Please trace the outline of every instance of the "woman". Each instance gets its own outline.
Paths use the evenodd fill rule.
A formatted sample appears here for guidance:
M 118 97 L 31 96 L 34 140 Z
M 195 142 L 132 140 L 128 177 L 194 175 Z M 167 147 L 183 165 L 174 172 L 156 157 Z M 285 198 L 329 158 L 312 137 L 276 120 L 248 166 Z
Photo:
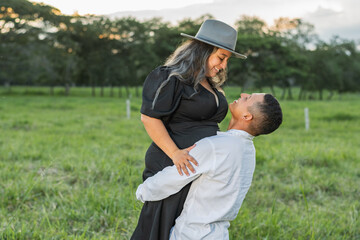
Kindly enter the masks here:
M 188 154 L 189 147 L 202 138 L 214 135 L 219 130 L 218 123 L 224 119 L 227 113 L 228 105 L 225 97 L 221 92 L 220 87 L 226 79 L 226 66 L 231 54 L 244 59 L 247 57 L 234 51 L 237 37 L 236 30 L 224 23 L 216 20 L 205 20 L 195 37 L 181 33 L 186 37 L 191 38 L 176 49 L 163 66 L 157 68 L 150 73 L 144 82 L 143 91 L 143 101 L 141 109 L 141 119 L 147 132 L 153 141 L 145 156 L 145 169 L 143 173 L 143 180 L 155 174 L 164 168 L 175 164 L 180 174 L 189 174 L 188 169 L 193 172 L 195 171 L 190 162 L 196 165 L 197 161 Z M 179 192 L 162 201 L 146 202 L 142 209 L 138 224 L 131 239 L 147 239 L 156 240 L 169 239 L 170 228 L 175 224 L 175 219 L 180 215 L 190 184 Z

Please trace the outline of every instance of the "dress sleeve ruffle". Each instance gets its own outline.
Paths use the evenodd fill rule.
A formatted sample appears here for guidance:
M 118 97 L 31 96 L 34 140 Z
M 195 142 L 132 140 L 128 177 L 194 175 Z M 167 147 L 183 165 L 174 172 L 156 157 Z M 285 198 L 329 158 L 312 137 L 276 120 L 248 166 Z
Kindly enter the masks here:
M 164 67 L 158 67 L 149 74 L 145 80 L 143 87 L 142 98 L 142 104 L 140 112 L 145 115 L 151 117 L 160 119 L 167 116 L 171 115 L 175 111 L 179 105 L 182 95 L 183 89 L 182 84 L 176 77 L 172 77 L 168 80 L 169 70 Z M 163 85 L 156 99 L 155 99 L 157 91 L 162 84 Z

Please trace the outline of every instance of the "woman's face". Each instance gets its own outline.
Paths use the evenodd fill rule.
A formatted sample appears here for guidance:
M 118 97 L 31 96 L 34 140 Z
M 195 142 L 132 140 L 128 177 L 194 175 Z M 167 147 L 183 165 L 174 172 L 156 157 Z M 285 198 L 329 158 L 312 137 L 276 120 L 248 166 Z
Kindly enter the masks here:
M 228 51 L 223 49 L 219 49 L 210 55 L 207 61 L 207 65 L 205 77 L 214 77 L 217 75 L 219 71 L 225 69 L 227 65 L 228 59 L 230 58 L 231 54 L 232 53 Z

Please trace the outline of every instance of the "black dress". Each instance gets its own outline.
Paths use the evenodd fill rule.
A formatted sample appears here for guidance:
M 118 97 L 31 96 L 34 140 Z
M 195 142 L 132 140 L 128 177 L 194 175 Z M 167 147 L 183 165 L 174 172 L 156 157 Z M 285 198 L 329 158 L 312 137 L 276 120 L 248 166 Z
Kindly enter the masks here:
M 165 67 L 158 67 L 148 75 L 144 83 L 143 90 L 143 101 L 141 109 L 141 113 L 148 116 L 162 120 L 171 137 L 177 146 L 181 149 L 191 146 L 197 141 L 205 137 L 215 135 L 218 130 L 218 123 L 224 119 L 227 113 L 228 105 L 225 96 L 221 93 L 214 89 L 218 97 L 219 103 L 218 108 L 214 95 L 204 87 L 199 84 L 196 92 L 193 86 L 182 83 L 175 77 L 171 77 L 167 84 L 163 87 L 153 108 L 153 102 L 156 91 L 161 84 L 166 80 L 169 74 L 169 70 Z M 175 220 L 180 214 L 190 187 L 190 183 L 179 192 L 161 201 L 145 202 L 142 209 L 137 226 L 131 239 L 136 240 L 168 240 L 170 231 L 175 222 Z M 173 165 L 172 160 L 153 142 L 146 152 L 145 161 L 145 169 L 143 173 L 143 180 L 155 174 L 164 168 Z

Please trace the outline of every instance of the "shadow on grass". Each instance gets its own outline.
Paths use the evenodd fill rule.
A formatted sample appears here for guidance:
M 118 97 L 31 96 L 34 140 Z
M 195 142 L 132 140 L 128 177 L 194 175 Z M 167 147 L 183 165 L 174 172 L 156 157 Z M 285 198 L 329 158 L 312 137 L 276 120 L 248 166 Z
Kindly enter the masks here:
M 321 120 L 328 121 L 354 121 L 359 119 L 359 116 L 346 113 L 336 113 L 336 114 L 328 116 L 322 117 Z

